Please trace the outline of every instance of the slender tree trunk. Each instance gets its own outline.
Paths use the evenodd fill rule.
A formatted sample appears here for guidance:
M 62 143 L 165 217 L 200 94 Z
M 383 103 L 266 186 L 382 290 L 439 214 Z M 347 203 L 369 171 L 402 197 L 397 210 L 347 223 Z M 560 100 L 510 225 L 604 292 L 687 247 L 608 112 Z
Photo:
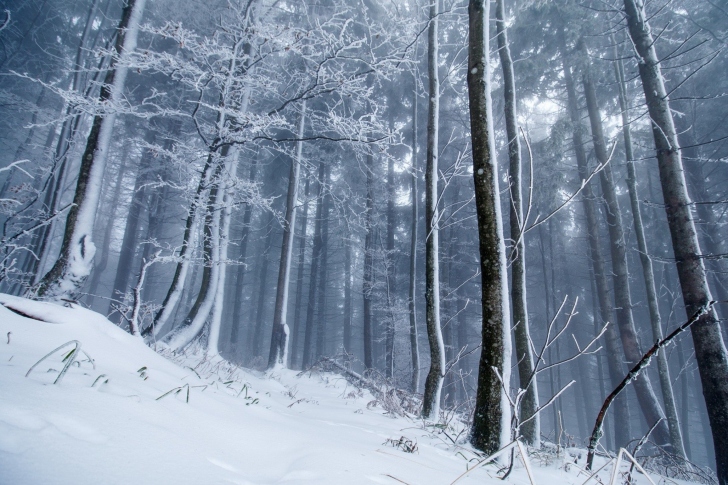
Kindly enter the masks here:
M 599 306 L 600 326 L 610 323 L 605 334 L 605 339 L 611 388 L 616 387 L 625 373 L 623 365 L 623 354 L 619 341 L 619 335 L 612 319 L 614 312 L 609 296 L 610 291 L 607 279 L 602 251 L 594 192 L 590 184 L 585 184 L 582 193 L 582 199 L 587 225 L 587 234 L 589 245 L 589 252 L 597 291 Z M 564 37 L 564 32 L 562 28 L 558 37 L 562 59 L 565 84 L 567 90 L 570 120 L 573 126 L 573 143 L 579 176 L 582 180 L 586 180 L 589 175 L 581 122 L 575 86 L 570 67 L 567 60 L 567 52 Z M 615 421 L 619 423 L 615 428 L 615 443 L 617 447 L 622 447 L 627 445 L 631 438 L 629 422 L 629 412 L 625 396 L 619 396 L 615 404 Z
M 145 195 L 144 185 L 149 176 L 149 165 L 153 153 L 149 150 L 144 150 L 138 169 L 127 216 L 124 234 L 122 241 L 111 297 L 118 298 L 123 301 L 125 296 L 139 240 L 139 227 L 144 210 Z M 113 312 L 115 303 L 112 299 L 107 312 L 110 316 Z M 153 134 L 145 140 L 150 143 L 154 142 Z
M 525 237 L 521 232 L 523 224 L 522 189 L 522 168 L 520 146 L 517 124 L 517 108 L 515 80 L 507 33 L 505 15 L 505 0 L 496 0 L 496 23 L 498 35 L 498 48 L 503 74 L 505 103 L 504 107 L 508 142 L 510 197 L 510 236 L 514 243 L 511 252 L 511 297 L 513 312 L 513 325 L 515 329 L 515 342 L 518 365 L 518 371 L 521 388 L 525 387 L 533 370 L 533 358 L 531 348 L 526 294 Z M 524 420 L 535 413 L 538 406 L 538 397 L 537 382 L 535 378 L 527 389 L 520 406 L 520 419 Z M 520 430 L 526 442 L 537 448 L 540 446 L 540 421 L 538 413 L 535 418 L 524 425 Z
M 438 155 L 439 109 L 438 34 L 439 0 L 435 0 L 430 7 L 430 21 L 428 33 L 428 56 L 429 100 L 427 134 L 427 163 L 425 175 L 426 193 L 426 212 L 425 217 L 427 234 L 426 239 L 425 283 L 426 319 L 427 332 L 430 349 L 430 367 L 425 383 L 422 412 L 423 418 L 433 421 L 439 421 L 440 398 L 445 372 L 445 351 L 440 321 L 439 241 L 438 216 Z
M 234 201 L 234 187 L 226 181 L 237 172 L 237 167 L 239 154 L 237 150 L 233 149 L 225 164 L 224 177 L 220 182 L 222 194 L 222 205 L 216 208 L 217 212 L 221 212 L 219 233 L 218 279 L 215 293 L 207 345 L 207 357 L 214 357 L 219 355 L 220 333 L 225 302 L 225 288 L 227 272 L 228 249 L 232 214 L 232 208 Z
M 396 286 L 396 273 L 394 251 L 394 234 L 396 229 L 395 210 L 395 202 L 394 157 L 390 156 L 388 160 L 387 183 L 387 240 L 386 244 L 387 258 L 387 281 L 388 289 L 387 293 L 388 299 L 387 303 L 389 316 L 387 320 L 385 334 L 385 376 L 389 378 L 393 377 L 394 365 L 394 352 L 395 324 L 394 313 L 395 297 L 397 293 Z M 394 124 L 392 119 L 390 119 L 390 129 L 394 129 Z M 390 117 L 393 117 L 394 113 L 390 113 Z
M 593 141 L 597 161 L 604 166 L 599 175 L 606 209 L 606 218 L 610 240 L 613 278 L 614 296 L 617 323 L 619 327 L 623 350 L 629 367 L 635 365 L 643 355 L 634 325 L 630 292 L 629 273 L 621 213 L 613 177 L 612 168 L 606 148 L 601 119 L 601 114 L 598 106 L 594 84 L 588 72 L 583 76 L 583 82 Z M 660 420 L 651 436 L 660 446 L 670 446 L 671 442 L 669 431 L 664 415 L 655 395 L 648 375 L 644 372 L 635 381 L 634 386 L 642 412 L 647 422 L 648 430 Z
M 510 309 L 508 304 L 506 259 L 501 215 L 498 167 L 493 150 L 494 144 L 490 90 L 489 36 L 490 2 L 483 0 L 469 0 L 469 13 L 468 82 L 475 196 L 477 213 L 482 293 L 482 346 L 478 374 L 478 383 L 471 438 L 473 446 L 487 453 L 493 453 L 511 438 L 511 414 L 506 395 L 509 391 L 511 358 L 510 321 Z M 500 373 L 503 383 L 498 379 L 494 369 Z
M 351 235 L 349 234 L 345 243 L 345 250 L 344 275 L 345 279 L 344 284 L 344 317 L 343 340 L 343 350 L 348 354 L 352 353 L 352 347 L 351 340 L 352 332 L 353 310 L 351 298 L 352 296 L 352 244 Z
M 233 312 L 231 328 L 230 345 L 230 350 L 233 356 L 239 358 L 238 351 L 239 337 L 241 329 L 243 325 L 242 316 L 242 312 L 244 301 L 243 290 L 244 292 L 244 279 L 247 267 L 245 262 L 249 240 L 250 230 L 253 208 L 251 204 L 247 204 L 244 211 L 239 253 L 239 264 L 236 271 L 235 296 L 233 300 Z M 249 179 L 251 183 L 255 183 L 257 171 L 257 158 L 254 157 L 251 163 Z
M 616 75 L 619 88 L 619 100 L 622 113 L 622 128 L 628 173 L 627 182 L 635 231 L 646 290 L 653 340 L 661 340 L 663 336 L 661 319 L 653 269 L 647 246 L 639 201 L 630 128 L 629 113 L 623 69 L 622 60 L 617 57 L 615 64 Z M 674 398 L 666 352 L 660 352 L 657 357 L 658 372 L 671 443 L 675 453 L 684 457 L 685 452 Z
M 272 330 L 271 344 L 268 362 L 268 369 L 287 367 L 288 337 L 290 332 L 287 323 L 288 297 L 295 230 L 300 172 L 302 157 L 303 142 L 298 140 L 296 148 L 296 158 L 291 160 L 291 166 L 287 196 L 285 220 L 283 230 L 283 236 L 276 297 Z M 304 133 L 305 115 L 306 105 L 303 101 L 298 126 L 298 137 L 302 138 Z
M 306 370 L 313 362 L 313 340 L 315 328 L 314 318 L 316 307 L 316 298 L 318 289 L 317 282 L 322 250 L 322 225 L 324 200 L 324 186 L 326 167 L 324 163 L 320 162 L 319 167 L 318 180 L 317 203 L 314 233 L 312 257 L 306 323 L 304 339 L 303 359 L 302 366 Z
M 82 158 L 73 206 L 69 211 L 60 256 L 54 265 L 33 291 L 34 296 L 48 300 L 73 299 L 92 270 L 95 247 L 92 241 L 92 236 L 98 202 L 102 189 L 102 182 L 116 118 L 116 114 L 113 110 L 108 115 L 95 117 L 84 154 Z M 136 47 L 138 30 L 146 0 L 129 0 L 123 11 L 118 30 L 115 51 L 120 57 L 128 56 Z M 128 71 L 126 67 L 117 68 L 115 58 L 107 74 L 100 98 L 100 102 L 114 107 L 122 97 Z
M 364 249 L 363 294 L 363 339 L 364 365 L 367 370 L 373 368 L 372 329 L 372 308 L 373 274 L 373 242 L 374 230 L 373 223 L 374 215 L 373 186 L 374 182 L 373 165 L 373 157 L 369 152 L 366 159 L 366 182 L 367 188 L 366 211 L 366 219 L 365 223 L 366 233 Z
M 678 141 L 658 58 L 642 0 L 624 0 L 625 10 L 630 36 L 640 58 L 639 71 L 651 121 L 665 206 L 684 302 L 688 316 L 712 300 L 690 207 L 690 200 L 687 192 Z M 728 356 L 715 310 L 710 312 L 691 328 L 699 371 L 712 432 L 716 458 L 718 482 L 722 485 L 728 484 L 728 384 Z
M 291 367 L 295 368 L 298 362 L 300 334 L 301 334 L 301 322 L 303 293 L 303 286 L 305 271 L 305 257 L 306 249 L 308 217 L 310 189 L 310 179 L 306 177 L 304 196 L 303 212 L 301 220 L 301 228 L 298 252 L 298 267 L 296 287 L 296 297 L 294 309 L 294 324 L 292 332 L 291 361 Z M 349 250 L 347 245 L 347 254 L 349 254 Z
M 413 73 L 413 92 L 412 159 L 411 194 L 411 207 L 412 213 L 411 217 L 410 238 L 409 297 L 410 349 L 412 366 L 411 389 L 415 394 L 419 392 L 420 371 L 416 297 L 417 291 L 417 259 L 418 229 L 419 218 L 418 169 L 417 159 L 418 151 L 418 98 L 416 90 L 416 74 Z
M 109 257 L 111 237 L 114 225 L 115 217 L 115 213 L 118 206 L 121 192 L 121 187 L 125 170 L 126 153 L 121 158 L 120 164 L 118 170 L 113 193 L 109 206 L 110 213 L 103 234 L 101 256 L 90 281 L 89 286 L 89 296 L 86 301 L 88 306 L 92 307 L 101 277 L 107 266 Z
M 330 173 L 330 168 L 326 166 L 322 181 L 324 185 L 321 230 L 321 242 L 318 290 L 317 321 L 315 355 L 316 361 L 326 354 L 327 325 L 326 312 L 326 301 L 327 293 L 328 279 L 329 228 L 330 194 L 326 187 L 329 183 Z
M 257 295 L 257 301 L 255 318 L 251 318 L 251 322 L 256 322 L 250 328 L 248 341 L 249 355 L 257 357 L 262 355 L 262 347 L 263 329 L 265 306 L 268 294 L 268 284 L 267 284 L 269 260 L 269 253 L 273 239 L 273 232 L 270 226 L 273 220 L 273 215 L 269 213 L 265 227 L 268 232 L 264 245 L 263 251 L 260 252 L 262 261 L 258 278 Z
M 183 322 L 164 338 L 163 343 L 174 351 L 178 350 L 186 346 L 199 335 L 214 305 L 220 271 L 220 238 L 221 208 L 225 193 L 221 177 L 224 172 L 223 167 L 223 161 L 217 161 L 211 189 L 209 193 L 205 223 L 203 231 L 203 255 L 204 265 L 201 284 L 197 297 Z M 223 149 L 223 157 L 227 157 L 227 150 Z

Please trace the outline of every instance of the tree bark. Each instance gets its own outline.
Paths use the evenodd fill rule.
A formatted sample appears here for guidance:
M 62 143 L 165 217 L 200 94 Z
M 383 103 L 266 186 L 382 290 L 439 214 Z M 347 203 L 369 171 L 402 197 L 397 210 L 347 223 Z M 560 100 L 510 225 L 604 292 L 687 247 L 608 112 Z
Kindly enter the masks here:
M 363 299 L 363 339 L 364 365 L 367 370 L 373 368 L 372 330 L 372 307 L 373 273 L 373 252 L 374 214 L 373 185 L 374 185 L 373 162 L 373 157 L 370 152 L 366 158 L 366 184 L 367 188 L 365 228 L 366 232 L 364 248 L 364 266 L 362 287 Z
M 74 299 L 92 270 L 95 247 L 92 240 L 92 236 L 98 202 L 102 189 L 102 182 L 111 141 L 116 114 L 113 110 L 108 115 L 95 117 L 82 159 L 73 205 L 69 211 L 60 255 L 55 264 L 32 291 L 36 297 L 48 300 Z M 114 49 L 119 58 L 129 55 L 136 47 L 138 30 L 146 0 L 129 0 L 123 11 L 121 20 L 118 27 L 117 39 Z M 107 73 L 99 101 L 112 107 L 122 98 L 128 71 L 126 67 L 117 68 L 115 56 Z
M 297 210 L 299 181 L 302 158 L 303 141 L 298 141 L 296 147 L 296 158 L 291 160 L 284 227 L 276 297 L 272 330 L 271 344 L 268 362 L 268 369 L 287 367 L 288 337 L 290 332 L 287 322 L 288 299 Z M 305 99 L 302 104 L 300 117 L 298 123 L 298 137 L 303 139 L 306 112 Z
M 510 380 L 511 351 L 510 328 L 510 311 L 507 292 L 507 275 L 498 181 L 498 167 L 493 150 L 494 144 L 490 90 L 489 37 L 490 2 L 485 0 L 470 0 L 468 11 L 469 16 L 468 81 L 475 196 L 477 214 L 482 292 L 482 346 L 478 372 L 478 381 L 471 439 L 472 445 L 488 454 L 496 451 L 510 439 L 511 423 L 510 409 L 506 397 Z M 495 370 L 500 373 L 503 383 L 497 378 Z
M 609 162 L 595 88 L 589 72 L 584 72 L 583 82 L 595 153 L 598 162 L 604 167 L 599 174 L 605 205 L 606 220 L 610 239 L 610 249 L 611 255 L 616 318 L 627 363 L 631 367 L 641 359 L 642 353 L 633 320 L 626 247 L 620 207 L 618 202 L 611 165 Z M 635 389 L 642 412 L 649 430 L 659 421 L 651 436 L 660 446 L 671 446 L 671 440 L 667 424 L 647 374 L 641 374 L 635 381 Z
M 302 367 L 306 369 L 313 363 L 314 343 L 313 339 L 315 328 L 314 318 L 316 309 L 316 299 L 318 288 L 319 266 L 321 261 L 322 245 L 322 225 L 324 200 L 324 184 L 326 169 L 324 162 L 319 163 L 318 183 L 316 217 L 315 222 L 314 233 L 309 290 L 304 343 Z
M 614 311 L 609 296 L 610 291 L 607 279 L 602 251 L 594 192 L 590 184 L 585 184 L 582 193 L 582 201 L 587 223 L 587 234 L 589 245 L 589 251 L 598 298 L 599 306 L 600 326 L 610 323 L 605 334 L 605 340 L 607 351 L 607 360 L 611 386 L 616 387 L 624 374 L 623 363 L 623 353 L 619 341 L 619 335 L 615 325 L 611 324 Z M 568 99 L 569 115 L 573 128 L 572 139 L 580 180 L 586 180 L 589 175 L 581 122 L 575 85 L 568 60 L 563 27 L 558 38 L 562 58 L 564 77 Z M 625 397 L 621 396 L 615 403 L 615 421 L 619 423 L 615 428 L 615 443 L 617 447 L 622 447 L 627 445 L 631 438 L 629 412 Z
M 309 204 L 310 188 L 310 178 L 306 177 L 304 196 L 303 213 L 301 219 L 301 227 L 299 245 L 297 281 L 296 286 L 296 297 L 294 309 L 294 324 L 292 332 L 291 359 L 291 367 L 295 368 L 298 362 L 300 334 L 301 334 L 301 317 L 302 313 L 303 289 L 306 247 Z
M 428 60 L 429 94 L 427 137 L 427 157 L 425 177 L 426 193 L 425 227 L 427 231 L 426 240 L 425 281 L 426 325 L 430 350 L 430 367 L 425 383 L 422 411 L 422 418 L 435 422 L 439 421 L 440 400 L 445 370 L 445 351 L 440 320 L 439 241 L 438 214 L 438 158 L 439 110 L 438 33 L 439 0 L 435 0 L 430 7 L 430 22 L 428 32 Z
M 642 0 L 624 0 L 625 10 L 630 36 L 639 56 L 639 71 L 651 121 L 666 212 L 686 311 L 691 314 L 712 300 L 690 207 L 690 199 L 687 192 L 679 146 L 658 58 Z M 704 395 L 712 432 L 716 458 L 716 474 L 721 485 L 728 485 L 728 380 L 728 356 L 715 310 L 706 314 L 691 329 Z
M 515 343 L 518 365 L 518 371 L 521 388 L 525 387 L 533 370 L 533 359 L 530 341 L 530 324 L 528 318 L 526 291 L 525 245 L 525 235 L 521 232 L 524 227 L 522 201 L 522 167 L 520 145 L 517 124 L 517 108 L 515 79 L 506 26 L 504 0 L 496 0 L 496 18 L 498 49 L 503 73 L 504 93 L 505 100 L 504 107 L 508 143 L 510 195 L 511 199 L 510 210 L 510 236 L 514 243 L 510 253 L 511 269 L 511 298 L 513 313 L 512 324 L 515 328 Z M 538 397 L 537 382 L 534 378 L 521 401 L 519 412 L 521 421 L 535 414 L 538 407 Z M 523 425 L 520 430 L 526 442 L 537 448 L 540 446 L 540 419 L 537 413 L 535 418 Z
M 662 326 L 653 268 L 647 245 L 640 207 L 636 173 L 630 128 L 629 113 L 622 60 L 615 56 L 619 60 L 615 61 L 615 71 L 619 89 L 619 98 L 622 120 L 622 128 L 626 161 L 628 171 L 627 182 L 634 225 L 645 286 L 653 340 L 657 341 L 663 338 Z M 662 352 L 657 355 L 658 372 L 669 432 L 670 440 L 675 453 L 685 458 L 685 452 L 677 413 L 668 363 L 666 353 Z
M 409 334 L 412 370 L 411 381 L 411 389 L 413 393 L 419 393 L 420 370 L 416 304 L 417 284 L 417 255 L 419 208 L 418 181 L 419 176 L 417 160 L 418 144 L 418 98 L 416 90 L 416 76 L 413 72 L 413 93 L 412 156 L 411 197 L 411 211 L 412 209 L 410 232 L 409 285 L 409 300 L 408 305 L 410 330 Z

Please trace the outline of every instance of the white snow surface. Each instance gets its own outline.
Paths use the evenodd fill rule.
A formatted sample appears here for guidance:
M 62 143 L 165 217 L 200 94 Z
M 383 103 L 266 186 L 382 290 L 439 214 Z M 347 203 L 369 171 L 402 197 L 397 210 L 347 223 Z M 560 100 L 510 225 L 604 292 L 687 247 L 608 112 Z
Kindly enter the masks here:
M 68 308 L 0 294 L 0 485 L 195 484 L 450 484 L 477 461 L 463 435 L 456 446 L 443 433 L 425 429 L 419 418 L 388 416 L 367 391 L 361 392 L 337 375 L 279 370 L 267 375 L 235 367 L 217 357 L 211 362 L 198 355 L 169 360 L 96 313 L 77 307 Z M 587 478 L 578 472 L 585 459 L 584 450 L 567 450 L 548 459 L 530 458 L 538 485 L 582 484 Z M 78 340 L 94 365 L 82 353 L 58 386 L 52 384 L 70 347 L 45 360 L 26 378 L 29 367 L 53 349 L 72 340 Z M 458 484 L 501 484 L 493 464 L 470 471 Z M 419 451 L 409 454 L 386 442 L 403 436 L 417 443 Z M 529 484 L 528 476 L 519 462 L 506 483 Z M 20 316 L 5 307 L 11 307 L 37 319 Z M 448 434 L 455 436 L 458 430 L 449 428 Z M 649 483 L 640 475 L 638 484 Z

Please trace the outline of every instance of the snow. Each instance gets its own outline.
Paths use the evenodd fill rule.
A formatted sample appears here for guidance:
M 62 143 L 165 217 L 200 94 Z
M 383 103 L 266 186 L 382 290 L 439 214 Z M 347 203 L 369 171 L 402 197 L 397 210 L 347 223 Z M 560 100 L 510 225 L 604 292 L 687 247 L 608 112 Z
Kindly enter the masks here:
M 210 362 L 200 355 L 164 357 L 94 312 L 74 306 L 68 308 L 0 294 L 0 485 L 33 484 L 272 484 L 450 484 L 465 471 L 474 454 L 462 437 L 456 446 L 439 429 L 426 429 L 416 417 L 394 418 L 386 414 L 369 393 L 353 387 L 338 375 L 278 370 L 268 375 L 237 368 L 216 357 Z M 557 457 L 554 453 L 530 459 L 538 485 L 584 483 L 586 476 L 577 474 L 586 457 L 584 450 L 572 451 Z M 27 370 L 49 351 L 70 340 L 78 340 L 93 363 L 82 354 L 59 385 L 53 385 L 64 351 L 45 360 L 26 378 Z M 456 483 L 501 484 L 493 464 L 472 471 Z M 385 442 L 404 437 L 416 442 L 419 451 L 410 454 Z M 529 484 L 523 465 L 519 463 L 507 482 L 514 484 Z M 29 318 L 10 311 L 11 307 L 37 319 Z M 446 429 L 454 437 L 458 429 Z

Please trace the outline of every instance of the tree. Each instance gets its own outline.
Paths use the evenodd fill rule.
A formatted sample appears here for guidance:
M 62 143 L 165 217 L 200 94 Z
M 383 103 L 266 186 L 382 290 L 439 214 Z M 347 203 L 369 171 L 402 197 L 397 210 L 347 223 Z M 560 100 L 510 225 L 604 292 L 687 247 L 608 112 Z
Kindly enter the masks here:
M 520 417 L 522 421 L 535 413 L 538 406 L 537 380 L 533 380 L 530 386 L 524 387 L 534 368 L 531 346 L 530 325 L 528 318 L 526 291 L 525 245 L 524 236 L 525 222 L 523 218 L 521 153 L 517 123 L 517 105 L 514 73 L 508 38 L 505 15 L 505 0 L 496 0 L 496 21 L 498 41 L 498 50 L 502 66 L 504 86 L 506 131 L 508 141 L 510 210 L 510 236 L 513 242 L 510 255 L 511 267 L 511 297 L 513 312 L 513 319 L 520 385 L 525 388 L 526 394 L 521 402 Z M 533 419 L 526 423 L 522 429 L 523 435 L 527 443 L 539 448 L 540 436 L 540 420 L 538 415 Z
M 425 295 L 426 309 L 426 325 L 430 350 L 430 368 L 426 378 L 423 399 L 422 416 L 426 419 L 434 421 L 439 420 L 440 400 L 445 372 L 445 349 L 440 322 L 440 292 L 438 206 L 439 198 L 438 190 L 439 122 L 439 92 L 440 88 L 438 68 L 438 30 L 439 0 L 435 0 L 430 7 L 430 20 L 428 32 L 428 61 L 429 95 L 427 135 L 427 158 L 425 175 L 426 205 L 425 217 L 426 225 Z
M 490 2 L 486 0 L 470 0 L 468 9 L 469 31 L 467 84 L 468 82 L 474 181 L 478 228 L 481 280 L 482 330 L 481 355 L 478 370 L 478 382 L 471 438 L 473 446 L 489 454 L 495 452 L 510 439 L 510 410 L 506 396 L 510 375 L 511 344 L 509 323 L 510 317 L 507 296 L 507 276 L 499 194 L 498 169 L 493 150 L 492 102 L 490 96 L 489 34 Z M 498 372 L 502 376 L 503 386 L 498 378 Z
M 101 104 L 107 105 L 108 114 L 95 116 L 82 159 L 74 200 L 74 206 L 69 210 L 60 256 L 51 269 L 32 291 L 33 295 L 40 298 L 53 300 L 74 299 L 91 271 L 95 249 L 92 239 L 96 210 L 102 187 L 102 181 L 116 117 L 117 105 L 122 99 L 128 71 L 123 62 L 136 47 L 139 27 L 146 2 L 146 0 L 128 0 L 118 27 L 112 63 L 108 70 L 99 100 Z M 122 65 L 116 66 L 120 59 Z
M 644 6 L 641 0 L 624 0 L 624 11 L 630 36 L 638 56 L 638 66 L 651 123 L 664 201 L 685 308 L 688 314 L 692 314 L 712 301 L 691 211 L 683 170 L 680 149 L 662 73 Z M 691 329 L 704 395 L 711 427 L 717 463 L 717 475 L 720 485 L 728 484 L 728 436 L 725 432 L 728 427 L 728 355 L 715 310 L 710 310 Z

